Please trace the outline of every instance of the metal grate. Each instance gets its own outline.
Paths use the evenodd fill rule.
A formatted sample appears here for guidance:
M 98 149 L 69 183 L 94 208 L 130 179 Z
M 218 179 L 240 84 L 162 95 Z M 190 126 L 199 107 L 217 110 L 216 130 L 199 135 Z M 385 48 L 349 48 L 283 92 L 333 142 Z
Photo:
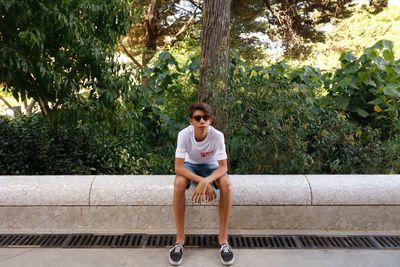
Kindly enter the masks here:
M 174 245 L 175 237 L 174 235 L 147 235 L 147 238 L 145 242 L 145 247 L 152 248 L 169 247 Z
M 242 248 L 259 248 L 280 249 L 289 249 L 297 247 L 294 237 L 288 236 L 229 236 L 229 242 L 233 247 Z
M 391 249 L 400 247 L 400 236 L 376 236 L 375 239 L 382 248 L 389 248 Z
M 42 235 L 37 245 L 38 245 L 41 247 L 52 248 L 61 247 L 64 243 L 67 240 L 68 236 L 67 234 L 57 234 L 59 235 L 52 234 L 48 234 L 46 235 Z
M 93 234 L 0 234 L 0 248 L 29 247 L 56 248 L 160 248 L 173 247 L 175 240 L 175 235 L 143 234 L 100 235 Z M 310 235 L 276 236 L 254 236 L 232 235 L 229 238 L 229 242 L 233 248 L 260 249 L 363 249 L 400 249 L 400 236 L 321 236 Z M 186 247 L 209 248 L 214 248 L 218 247 L 218 239 L 217 235 L 187 235 L 185 242 Z
M 218 237 L 215 235 L 188 235 L 186 238 L 185 242 L 185 246 L 190 247 L 209 248 L 215 248 L 219 246 Z
M 81 234 L 75 234 L 69 236 L 65 243 L 62 247 L 69 248 L 138 248 L 143 246 L 142 242 L 143 240 L 144 234 L 136 234 L 114 235 L 103 235 Z
M 299 236 L 299 239 L 303 248 L 322 248 L 326 249 L 331 248 L 343 248 L 350 249 L 348 248 L 358 249 L 375 248 L 379 248 L 374 242 L 370 236 L 311 236 Z
M 115 240 L 114 244 L 113 244 L 115 248 L 138 248 L 143 247 L 144 235 L 145 234 L 125 234 L 127 235 L 120 236 Z
M 68 248 L 85 248 L 92 247 L 95 240 L 95 236 L 92 234 L 73 234 L 69 236 L 66 241 L 63 245 L 63 247 Z

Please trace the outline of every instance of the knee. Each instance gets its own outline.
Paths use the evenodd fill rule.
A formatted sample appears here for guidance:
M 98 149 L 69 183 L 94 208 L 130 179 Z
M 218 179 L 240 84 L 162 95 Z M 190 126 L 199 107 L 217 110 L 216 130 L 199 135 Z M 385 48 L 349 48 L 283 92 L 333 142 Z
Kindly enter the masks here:
M 219 187 L 221 192 L 226 193 L 226 192 L 230 192 L 232 191 L 230 178 L 228 177 L 230 176 L 226 175 L 222 177 L 221 176 L 219 183 Z
M 176 191 L 181 192 L 186 190 L 186 187 L 188 183 L 188 180 L 184 177 L 180 176 L 176 176 L 174 184 L 174 191 Z

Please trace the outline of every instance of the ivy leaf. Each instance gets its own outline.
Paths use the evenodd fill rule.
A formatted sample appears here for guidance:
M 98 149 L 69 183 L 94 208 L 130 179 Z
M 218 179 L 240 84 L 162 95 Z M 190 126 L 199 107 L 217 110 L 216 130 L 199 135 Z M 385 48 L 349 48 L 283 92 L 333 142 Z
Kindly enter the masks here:
M 371 101 L 367 102 L 369 103 L 367 104 L 378 105 L 383 103 L 381 99 L 377 98 L 378 99 L 375 99 Z
M 363 117 L 364 118 L 368 117 L 369 115 L 369 113 L 365 110 L 361 108 L 356 108 L 355 110 L 359 116 Z
M 346 74 L 356 73 L 358 70 L 360 66 L 355 62 L 353 62 L 345 66 L 344 71 L 345 75 Z
M 348 96 L 337 96 L 335 99 L 336 104 L 339 109 L 346 109 L 348 107 L 350 99 Z
M 388 61 L 391 62 L 395 61 L 394 60 L 394 55 L 393 50 L 390 50 L 387 49 L 383 50 L 383 58 Z
M 381 41 L 384 48 L 389 50 L 393 50 L 393 42 L 389 40 L 383 40 Z
M 361 72 L 357 73 L 357 75 L 361 81 L 363 83 L 367 85 L 370 85 L 376 87 L 376 83 L 371 79 L 371 77 L 370 73 L 363 71 L 365 72 Z
M 383 91 L 386 96 L 390 96 L 396 98 L 400 98 L 400 92 L 398 90 L 400 87 L 397 87 L 393 85 L 392 85 L 385 87 Z
M 346 53 L 342 53 L 340 57 L 340 61 L 345 64 L 345 63 L 352 62 L 356 60 L 356 58 L 353 54 L 349 52 L 344 52 Z
M 345 77 L 345 78 L 341 80 L 338 84 L 338 87 L 341 88 L 346 88 L 350 85 L 352 84 L 352 80 L 351 77 Z
M 376 63 L 379 69 L 384 70 L 386 70 L 386 65 L 387 67 L 388 63 L 384 58 L 380 57 L 379 56 L 376 60 Z
M 379 53 L 378 53 L 377 49 L 375 49 L 371 47 L 372 48 L 368 48 L 364 50 L 366 51 L 364 52 L 369 59 L 374 60 L 378 58 L 379 57 Z
M 398 74 L 400 74 L 400 66 L 396 66 L 394 69 L 394 71 Z

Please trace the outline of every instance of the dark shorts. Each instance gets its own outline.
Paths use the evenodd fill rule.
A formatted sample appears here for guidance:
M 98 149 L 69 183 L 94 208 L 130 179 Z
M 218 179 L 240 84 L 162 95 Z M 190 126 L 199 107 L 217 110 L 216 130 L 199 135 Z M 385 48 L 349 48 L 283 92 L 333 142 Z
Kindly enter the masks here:
M 206 177 L 212 174 L 218 167 L 218 165 L 216 164 L 195 164 L 187 162 L 185 162 L 184 165 L 184 167 L 188 169 L 190 171 L 202 177 Z M 190 180 L 186 188 L 187 190 L 192 185 L 190 184 L 197 185 L 197 183 Z M 214 180 L 214 182 L 212 184 L 214 188 L 218 190 L 219 189 L 217 185 Z

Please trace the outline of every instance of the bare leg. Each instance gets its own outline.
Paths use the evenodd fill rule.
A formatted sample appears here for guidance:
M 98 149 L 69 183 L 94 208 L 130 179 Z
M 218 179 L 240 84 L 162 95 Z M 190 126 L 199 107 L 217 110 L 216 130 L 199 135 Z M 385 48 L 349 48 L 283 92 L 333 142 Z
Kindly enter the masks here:
M 230 179 L 228 175 L 225 175 L 216 181 L 220 189 L 220 200 L 219 207 L 220 223 L 219 242 L 221 244 L 228 242 L 228 229 L 230 213 L 231 208 L 232 204 L 232 195 L 231 184 Z
M 176 176 L 174 185 L 173 204 L 176 228 L 176 243 L 181 243 L 183 244 L 185 240 L 184 229 L 185 209 L 186 205 L 185 200 L 185 195 L 186 187 L 189 181 L 185 177 L 181 176 Z

